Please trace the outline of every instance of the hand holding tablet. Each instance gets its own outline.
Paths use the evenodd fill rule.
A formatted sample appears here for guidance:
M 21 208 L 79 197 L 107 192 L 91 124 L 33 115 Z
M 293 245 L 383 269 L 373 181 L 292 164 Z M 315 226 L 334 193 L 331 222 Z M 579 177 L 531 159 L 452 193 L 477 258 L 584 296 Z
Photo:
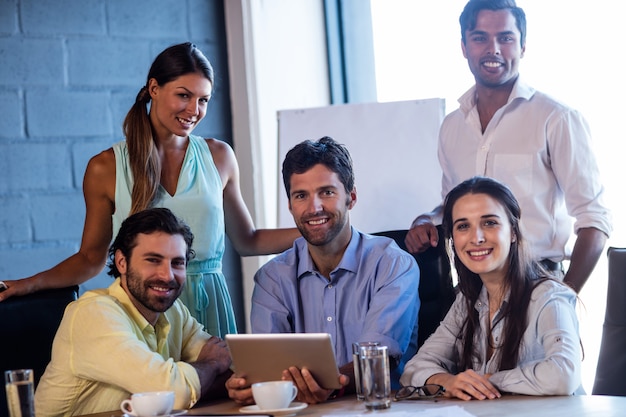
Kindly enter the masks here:
M 251 384 L 258 382 L 280 380 L 282 376 L 282 371 L 294 365 L 300 369 L 307 368 L 322 388 L 329 389 L 340 389 L 339 376 L 340 376 L 332 346 L 330 335 L 326 333 L 273 333 L 271 334 L 229 334 L 225 336 L 231 355 L 234 369 L 237 374 L 246 378 L 247 382 Z

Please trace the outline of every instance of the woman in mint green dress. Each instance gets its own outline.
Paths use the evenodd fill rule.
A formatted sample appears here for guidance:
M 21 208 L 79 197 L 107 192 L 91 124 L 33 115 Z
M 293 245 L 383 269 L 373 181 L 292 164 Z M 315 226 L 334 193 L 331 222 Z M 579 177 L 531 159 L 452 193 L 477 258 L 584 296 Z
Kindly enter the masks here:
M 146 84 L 140 91 L 124 122 L 125 140 L 93 157 L 87 167 L 83 184 L 86 212 L 82 241 L 78 252 L 52 268 L 27 278 L 7 282 L 6 296 L 21 295 L 48 288 L 58 288 L 82 283 L 100 272 L 105 265 L 108 247 L 123 220 L 129 215 L 150 207 L 167 207 L 189 224 L 195 236 L 194 247 L 196 258 L 188 265 L 186 287 L 180 298 L 209 333 L 220 337 L 237 331 L 231 300 L 221 268 L 225 232 L 241 256 L 277 253 L 289 248 L 299 233 L 296 229 L 256 229 L 241 195 L 238 164 L 232 148 L 224 142 L 214 139 L 204 139 L 190 134 L 204 117 L 213 88 L 213 70 L 207 58 L 191 42 L 168 47 L 157 56 L 150 69 Z

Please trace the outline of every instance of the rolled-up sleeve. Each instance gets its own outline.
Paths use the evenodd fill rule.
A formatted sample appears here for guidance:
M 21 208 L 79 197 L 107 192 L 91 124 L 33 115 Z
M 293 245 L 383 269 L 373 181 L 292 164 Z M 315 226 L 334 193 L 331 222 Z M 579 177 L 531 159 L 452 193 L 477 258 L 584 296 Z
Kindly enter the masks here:
M 520 349 L 520 364 L 515 369 L 493 373 L 490 379 L 501 391 L 530 395 L 572 395 L 581 385 L 581 350 L 578 323 L 575 310 L 576 296 L 573 291 L 559 284 L 545 282 L 535 289 L 529 308 L 529 324 L 524 336 L 523 343 Z M 562 287 L 554 289 L 555 286 Z
M 563 191 L 568 212 L 575 219 L 574 230 L 591 227 L 596 228 L 609 236 L 612 231 L 611 215 L 603 200 L 604 188 L 601 182 L 599 170 L 591 144 L 591 136 L 587 122 L 579 112 L 569 109 L 554 114 L 546 123 L 546 134 L 549 148 L 553 154 L 559 156 L 552 159 L 552 169 L 560 187 Z

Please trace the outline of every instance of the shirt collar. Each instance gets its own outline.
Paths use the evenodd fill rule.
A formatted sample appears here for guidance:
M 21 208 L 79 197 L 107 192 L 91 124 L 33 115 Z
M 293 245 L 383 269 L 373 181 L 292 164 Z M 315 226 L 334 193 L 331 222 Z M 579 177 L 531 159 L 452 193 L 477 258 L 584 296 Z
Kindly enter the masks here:
M 144 316 L 139 311 L 131 301 L 127 293 L 121 285 L 121 280 L 118 276 L 109 288 L 109 294 L 116 299 L 123 307 L 134 322 L 142 329 L 144 329 L 148 326 L 152 326 Z M 169 329 L 169 322 L 165 314 L 161 312 L 154 327 L 165 330 Z
M 507 102 L 507 105 L 516 100 L 517 99 L 530 100 L 536 91 L 533 87 L 523 81 L 520 75 L 518 76 Z M 476 86 L 474 85 L 459 98 L 458 101 L 460 106 L 460 110 L 466 115 L 476 106 Z
M 489 309 L 488 298 L 486 287 L 483 285 L 480 292 L 479 296 L 474 305 L 474 307 L 479 313 L 484 308 L 488 314 Z M 498 312 L 494 318 L 494 322 L 498 320 L 503 309 L 508 303 L 510 296 L 510 288 L 503 298 L 502 303 Z
M 338 266 L 331 272 L 331 274 L 338 270 L 344 270 L 356 273 L 358 269 L 359 259 L 360 258 L 357 254 L 361 245 L 362 238 L 360 233 L 351 225 L 351 239 Z M 297 269 L 298 267 L 297 275 L 299 279 L 306 274 L 317 272 L 317 270 L 311 257 L 308 250 L 308 244 L 304 238 L 299 238 L 296 246 L 299 259 Z

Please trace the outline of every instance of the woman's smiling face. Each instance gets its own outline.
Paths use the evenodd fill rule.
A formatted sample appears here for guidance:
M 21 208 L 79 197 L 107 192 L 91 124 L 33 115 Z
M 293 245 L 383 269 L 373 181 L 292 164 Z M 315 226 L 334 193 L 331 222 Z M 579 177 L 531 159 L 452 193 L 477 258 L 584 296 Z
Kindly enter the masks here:
M 471 271 L 479 275 L 483 281 L 503 280 L 508 270 L 511 244 L 516 238 L 512 233 L 511 226 L 504 207 L 498 201 L 486 194 L 467 194 L 459 198 L 454 205 L 452 211 L 452 236 L 456 255 L 463 264 Z
M 149 89 L 152 100 L 150 114 L 153 128 L 159 137 L 165 137 L 169 135 L 184 137 L 189 135 L 206 114 L 207 106 L 211 96 L 212 90 L 211 82 L 200 73 L 190 73 L 179 77 L 159 87 L 155 79 L 149 80 Z

